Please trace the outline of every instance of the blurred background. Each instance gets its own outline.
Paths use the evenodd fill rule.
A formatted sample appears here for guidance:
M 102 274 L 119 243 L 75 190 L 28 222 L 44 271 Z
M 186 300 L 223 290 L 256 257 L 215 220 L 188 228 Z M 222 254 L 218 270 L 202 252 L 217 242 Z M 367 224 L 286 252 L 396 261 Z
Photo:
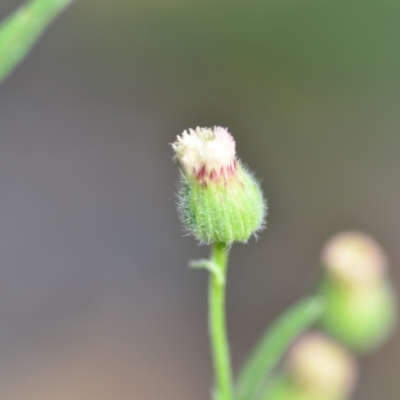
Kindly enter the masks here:
M 203 400 L 209 398 L 212 376 L 206 324 L 206 272 L 189 270 L 188 260 L 207 256 L 209 249 L 184 236 L 175 211 L 175 187 L 178 171 L 169 144 L 187 127 L 222 125 L 235 135 L 239 155 L 260 178 L 269 203 L 268 229 L 255 241 L 232 248 L 228 294 L 228 320 L 235 371 L 266 326 L 284 309 L 311 290 L 317 278 L 319 251 L 326 238 L 341 229 L 360 229 L 369 232 L 385 247 L 391 261 L 391 274 L 400 292 L 400 235 L 400 1 L 322 0 L 168 0 L 79 0 L 53 24 L 31 54 L 0 87 L 0 399 L 5 400 Z M 355 400 L 399 400 L 400 338 L 399 332 L 375 354 L 362 360 L 362 376 Z M 5 16 L 23 2 L 13 0 L 1 0 L 0 17 Z

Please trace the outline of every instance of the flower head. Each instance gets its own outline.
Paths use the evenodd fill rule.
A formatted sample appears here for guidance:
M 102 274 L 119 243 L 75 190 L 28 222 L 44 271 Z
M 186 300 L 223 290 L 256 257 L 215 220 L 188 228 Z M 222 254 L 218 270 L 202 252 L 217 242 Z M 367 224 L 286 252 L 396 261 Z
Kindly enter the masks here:
M 309 333 L 301 338 L 294 344 L 289 353 L 286 363 L 286 367 L 289 371 L 291 376 L 297 383 L 301 387 L 305 390 L 319 394 L 318 398 L 343 398 L 348 396 L 354 388 L 357 377 L 357 370 L 355 362 L 351 355 L 338 344 L 327 337 L 319 333 Z
M 174 158 L 181 164 L 182 177 L 179 192 L 179 201 L 178 210 L 185 227 L 191 233 L 202 243 L 220 242 L 231 243 L 235 241 L 246 242 L 250 236 L 256 233 L 263 228 L 266 212 L 266 202 L 263 197 L 259 184 L 252 174 L 244 167 L 236 157 L 235 142 L 232 135 L 223 127 L 199 128 L 184 131 L 172 145 L 175 154 Z
M 327 332 L 358 352 L 365 353 L 374 349 L 382 343 L 392 332 L 397 316 L 397 302 L 392 285 L 388 276 L 388 263 L 385 253 L 379 244 L 370 236 L 362 232 L 348 231 L 334 235 L 325 245 L 320 258 L 325 269 L 318 290 L 325 304 L 325 310 L 320 320 L 320 324 Z
M 385 253 L 379 244 L 370 236 L 362 232 L 350 231 L 346 231 L 334 235 L 325 245 L 322 250 L 321 259 L 322 263 L 328 272 L 344 283 L 352 285 L 358 285 L 367 283 L 380 281 L 385 277 L 387 268 L 387 261 Z
M 195 130 L 191 129 L 182 133 L 172 145 L 176 158 L 180 163 L 184 172 L 186 177 L 196 179 L 205 186 L 208 181 L 218 182 L 222 180 L 226 181 L 235 174 L 237 168 L 237 164 L 235 148 L 235 142 L 232 136 L 226 129 L 221 127 L 207 128 L 203 128 L 197 127 Z

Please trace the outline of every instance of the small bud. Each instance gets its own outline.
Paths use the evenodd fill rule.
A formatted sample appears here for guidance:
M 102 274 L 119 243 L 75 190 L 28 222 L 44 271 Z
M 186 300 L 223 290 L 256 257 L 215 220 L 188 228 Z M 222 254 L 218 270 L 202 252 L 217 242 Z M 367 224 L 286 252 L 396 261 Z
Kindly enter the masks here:
M 336 343 L 321 334 L 316 333 L 312 333 L 304 336 L 297 341 L 292 348 L 289 353 L 287 361 L 287 369 L 291 378 L 295 381 L 298 386 L 311 393 L 318 393 L 321 399 L 330 398 L 346 398 L 354 389 L 357 377 L 357 369 L 354 359 L 343 348 Z
M 387 260 L 384 251 L 374 239 L 364 233 L 352 232 L 346 232 L 336 235 L 326 243 L 322 251 L 321 260 L 326 271 L 319 288 L 319 294 L 323 297 L 325 304 L 325 311 L 321 319 L 321 327 L 348 346 L 359 352 L 369 352 L 381 344 L 391 334 L 396 318 L 396 300 L 392 286 L 387 277 Z
M 358 374 L 356 362 L 349 353 L 339 345 L 321 334 L 315 333 L 309 333 L 297 340 L 289 351 L 281 372 L 268 384 L 268 388 L 263 400 L 344 400 L 350 398 L 356 383 Z
M 359 232 L 350 231 L 334 235 L 324 246 L 321 255 L 321 261 L 327 272 L 329 274 L 346 285 L 359 285 L 366 283 L 375 282 L 385 276 L 387 269 L 387 259 L 383 250 L 373 238 L 366 234 Z
M 253 176 L 241 163 L 236 156 L 234 139 L 226 129 L 219 127 L 212 128 L 198 128 L 183 132 L 172 145 L 175 155 L 181 166 L 182 177 L 179 192 L 179 210 L 181 218 L 187 230 L 197 238 L 201 243 L 224 242 L 229 244 L 236 241 L 245 243 L 251 235 L 255 234 L 263 228 L 266 212 L 266 204 L 257 180 Z

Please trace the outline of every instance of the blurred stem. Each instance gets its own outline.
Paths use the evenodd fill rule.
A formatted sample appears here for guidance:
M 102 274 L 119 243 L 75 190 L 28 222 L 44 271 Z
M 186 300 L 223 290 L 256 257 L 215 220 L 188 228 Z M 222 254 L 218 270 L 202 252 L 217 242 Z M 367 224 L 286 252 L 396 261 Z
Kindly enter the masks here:
M 306 330 L 310 328 L 320 317 L 324 309 L 323 301 L 317 297 L 310 297 L 300 301 L 289 309 L 274 322 L 272 326 L 268 328 L 253 351 L 240 372 L 237 381 L 237 400 L 252 400 L 258 398 L 259 393 L 266 379 L 278 364 L 287 350 L 294 340 Z
M 212 251 L 211 260 L 219 269 L 220 273 L 210 272 L 209 293 L 209 325 L 211 345 L 214 367 L 215 385 L 214 400 L 233 400 L 233 393 L 232 376 L 226 326 L 225 305 L 226 279 L 229 250 L 226 243 L 214 243 Z
M 32 0 L 28 1 L 0 23 L 0 81 L 2 81 L 27 54 L 45 29 L 56 16 L 66 7 L 74 1 L 72 0 Z

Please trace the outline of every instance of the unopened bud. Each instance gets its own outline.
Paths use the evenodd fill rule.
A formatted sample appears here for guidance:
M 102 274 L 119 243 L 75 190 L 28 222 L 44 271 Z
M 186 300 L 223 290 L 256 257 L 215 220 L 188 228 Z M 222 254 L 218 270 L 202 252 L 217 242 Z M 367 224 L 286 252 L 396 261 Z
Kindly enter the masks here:
M 266 202 L 263 197 L 259 184 L 252 174 L 246 169 L 236 157 L 235 142 L 232 136 L 226 129 L 219 127 L 212 128 L 198 128 L 183 132 L 172 145 L 175 155 L 181 166 L 182 175 L 178 209 L 182 220 L 188 231 L 192 234 L 202 243 L 220 242 L 231 243 L 236 241 L 244 242 L 263 228 L 266 214 Z
M 296 383 L 300 387 L 308 392 L 318 394 L 321 399 L 340 398 L 346 398 L 352 392 L 356 382 L 357 374 L 357 368 L 355 362 L 349 353 L 336 343 L 321 334 L 315 333 L 311 333 L 306 335 L 298 340 L 290 350 L 287 361 L 287 368 L 291 377 Z
M 280 373 L 269 383 L 263 400 L 346 400 L 351 396 L 357 380 L 358 374 L 357 366 L 354 359 L 348 352 L 335 342 L 319 333 L 309 333 L 297 340 L 290 350 Z
M 335 236 L 327 242 L 323 249 L 321 259 L 325 272 L 318 293 L 323 297 L 325 304 L 325 311 L 321 320 L 321 325 L 325 330 L 348 346 L 359 352 L 367 352 L 374 349 L 384 341 L 392 331 L 396 318 L 396 302 L 393 288 L 387 277 L 387 260 L 384 251 L 374 239 L 364 233 L 352 232 L 344 232 Z
M 322 264 L 326 269 L 327 273 L 341 282 L 346 285 L 361 285 L 371 283 L 381 279 L 386 275 L 387 265 L 387 261 L 386 254 L 378 243 L 370 236 L 361 232 L 349 231 L 334 235 L 324 246 L 321 255 L 321 260 Z

